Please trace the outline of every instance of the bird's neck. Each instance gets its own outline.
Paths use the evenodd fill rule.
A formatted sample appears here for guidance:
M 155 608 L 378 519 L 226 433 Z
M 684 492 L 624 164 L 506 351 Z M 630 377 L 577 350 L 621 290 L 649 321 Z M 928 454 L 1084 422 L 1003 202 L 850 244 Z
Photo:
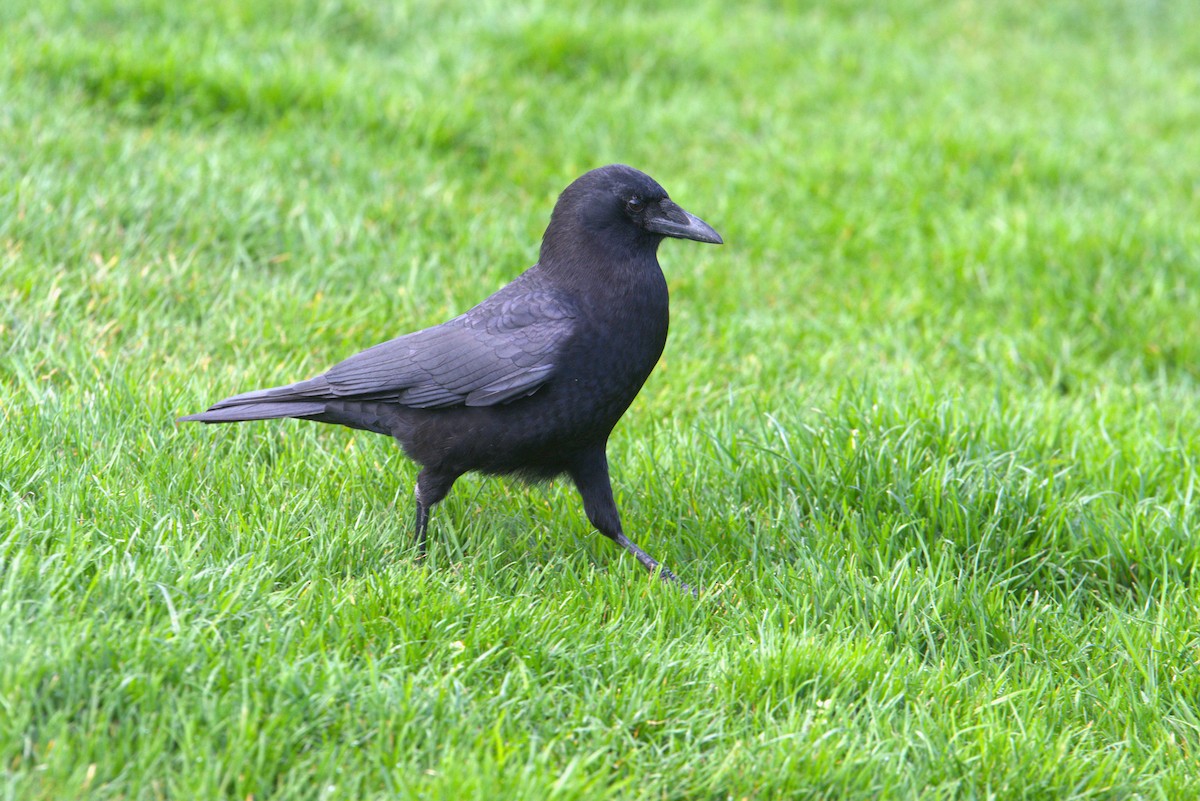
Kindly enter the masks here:
M 604 236 L 604 232 L 592 232 L 577 226 L 568 234 L 553 235 L 549 229 L 541 245 L 539 264 L 542 270 L 557 283 L 587 295 L 598 296 L 655 296 L 660 286 L 665 304 L 665 283 L 657 258 L 658 239 L 636 240 L 617 240 Z

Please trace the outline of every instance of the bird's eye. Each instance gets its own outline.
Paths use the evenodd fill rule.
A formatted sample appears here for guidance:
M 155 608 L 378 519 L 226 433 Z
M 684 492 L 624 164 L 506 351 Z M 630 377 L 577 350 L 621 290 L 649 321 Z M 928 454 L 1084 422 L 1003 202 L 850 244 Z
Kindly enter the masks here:
M 627 210 L 632 213 L 640 213 L 644 207 L 644 202 L 640 197 L 634 196 L 627 200 L 626 205 Z

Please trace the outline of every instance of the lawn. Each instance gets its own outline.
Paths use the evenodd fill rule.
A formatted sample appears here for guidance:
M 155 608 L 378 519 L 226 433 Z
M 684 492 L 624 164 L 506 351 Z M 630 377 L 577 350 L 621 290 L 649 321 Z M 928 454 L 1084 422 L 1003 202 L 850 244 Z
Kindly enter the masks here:
M 5 0 L 0 14 L 0 799 L 1180 799 L 1200 796 L 1200 3 L 1147 0 L 650 4 L 223 0 Z M 724 248 L 667 240 L 659 252 L 672 294 L 672 333 L 661 363 L 609 444 L 615 488 L 630 537 L 704 592 L 698 600 L 656 580 L 588 525 L 572 487 L 466 477 L 434 515 L 427 563 L 411 560 L 413 466 L 383 437 L 292 420 L 212 428 L 172 422 L 232 393 L 307 377 L 369 345 L 460 313 L 531 264 L 558 190 L 587 169 L 618 160 L 644 169 L 725 237 Z

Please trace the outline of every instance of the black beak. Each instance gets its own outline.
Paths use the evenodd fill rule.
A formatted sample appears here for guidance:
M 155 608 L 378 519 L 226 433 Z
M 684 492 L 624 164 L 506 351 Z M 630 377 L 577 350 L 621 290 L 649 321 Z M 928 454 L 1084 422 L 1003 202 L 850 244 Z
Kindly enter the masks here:
M 721 236 L 704 221 L 688 212 L 669 199 L 664 198 L 655 206 L 648 208 L 642 223 L 646 230 L 670 237 L 689 239 L 712 244 L 724 244 Z

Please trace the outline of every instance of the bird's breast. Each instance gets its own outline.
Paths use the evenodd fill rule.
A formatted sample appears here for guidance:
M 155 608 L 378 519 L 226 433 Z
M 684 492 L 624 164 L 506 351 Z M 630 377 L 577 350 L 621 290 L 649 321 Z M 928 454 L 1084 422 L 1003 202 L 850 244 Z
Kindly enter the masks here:
M 577 333 L 565 354 L 559 389 L 570 398 L 569 402 L 581 412 L 588 411 L 601 418 L 610 429 L 632 402 L 659 360 L 666 342 L 669 322 L 669 311 L 665 281 L 660 286 L 651 286 L 647 292 L 619 293 L 585 312 Z

